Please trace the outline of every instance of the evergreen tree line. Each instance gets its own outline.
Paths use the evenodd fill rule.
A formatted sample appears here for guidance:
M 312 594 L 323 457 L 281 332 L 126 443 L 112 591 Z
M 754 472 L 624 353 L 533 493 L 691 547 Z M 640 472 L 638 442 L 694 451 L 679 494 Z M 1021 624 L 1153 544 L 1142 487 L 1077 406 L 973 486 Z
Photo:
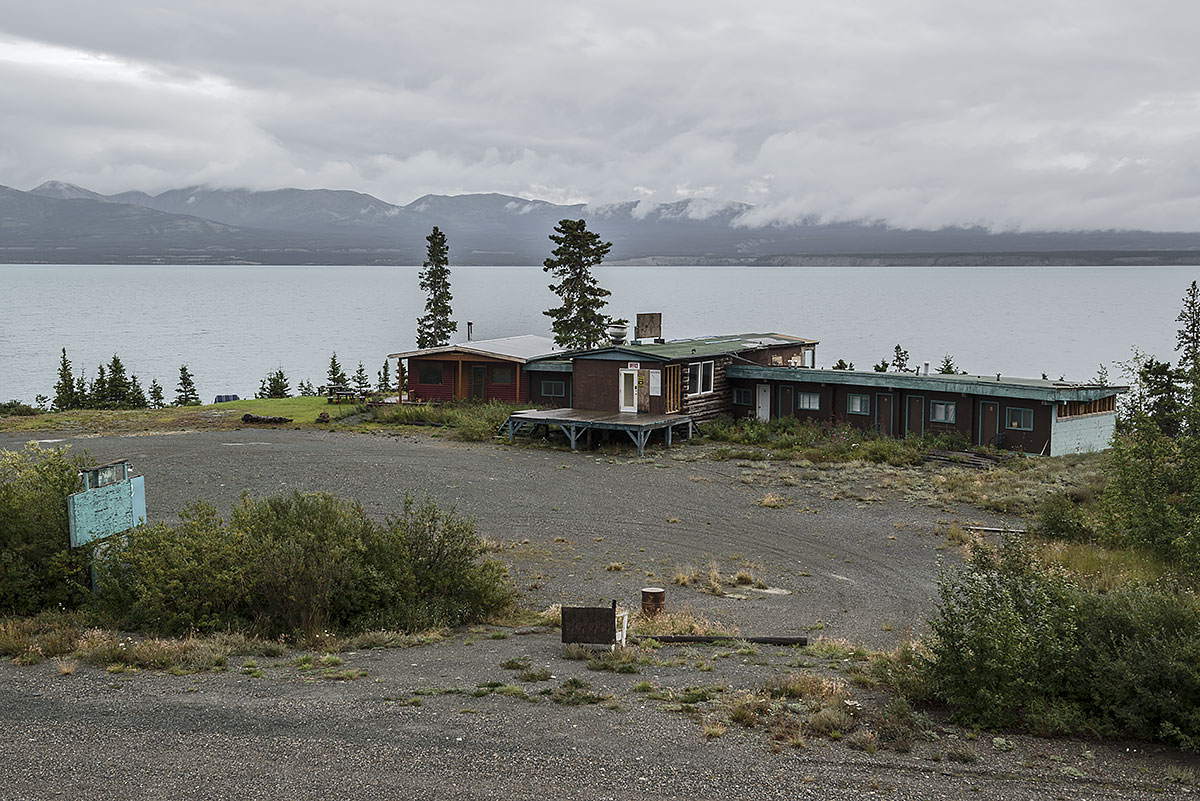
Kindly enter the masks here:
M 153 377 L 147 391 L 143 390 L 137 375 L 128 373 L 118 354 L 114 354 L 108 365 L 98 365 L 95 378 L 88 381 L 82 369 L 77 376 L 73 373 L 72 364 L 63 347 L 51 407 L 56 411 L 80 409 L 129 409 L 162 408 L 167 405 L 163 388 Z M 196 405 L 200 403 L 192 375 L 186 365 L 181 365 L 175 398 L 172 405 L 181 406 Z
M 1131 391 L 1124 397 L 1117 430 L 1107 462 L 1108 484 L 1102 495 L 1102 534 L 1113 541 L 1147 548 L 1192 569 L 1200 568 L 1200 291 L 1194 280 L 1184 295 L 1176 346 L 1178 359 L 1174 364 L 1137 352 L 1123 367 L 1132 380 Z
M 389 361 L 385 359 L 373 383 L 362 361 L 358 363 L 357 369 L 351 377 L 347 375 L 337 357 L 337 352 L 332 352 L 324 386 L 326 393 L 334 388 L 352 389 L 360 395 L 364 396 L 374 392 L 382 394 L 397 392 L 397 387 L 393 379 Z M 290 380 L 281 366 L 261 379 L 256 398 L 286 398 L 293 397 Z M 320 390 L 308 378 L 297 383 L 296 394 L 302 397 L 317 396 Z

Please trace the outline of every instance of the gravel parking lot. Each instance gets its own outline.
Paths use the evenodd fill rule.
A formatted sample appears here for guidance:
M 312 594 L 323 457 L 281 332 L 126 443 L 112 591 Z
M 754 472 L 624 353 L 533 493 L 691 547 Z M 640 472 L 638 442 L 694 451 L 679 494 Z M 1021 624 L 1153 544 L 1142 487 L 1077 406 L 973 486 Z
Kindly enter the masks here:
M 344 654 L 346 667 L 367 672 L 355 681 L 323 681 L 295 668 L 292 654 L 259 660 L 262 677 L 239 671 L 179 676 L 148 672 L 112 674 L 84 665 L 64 676 L 49 662 L 27 668 L 0 664 L 0 722 L 7 748 L 0 766 L 0 798 L 322 797 L 375 798 L 382 792 L 418 798 L 1137 798 L 1189 792 L 1165 777 L 1183 756 L 1137 745 L 1009 737 L 1010 748 L 991 748 L 993 733 L 976 734 L 945 725 L 909 753 L 857 751 L 818 737 L 802 748 L 778 747 L 760 730 L 736 728 L 707 741 L 696 722 L 635 690 L 645 680 L 657 688 L 699 686 L 747 687 L 802 665 L 837 678 L 845 666 L 771 646 L 741 655 L 707 648 L 673 649 L 635 675 L 599 673 L 562 658 L 556 630 L 460 632 L 434 645 Z M 432 437 L 393 437 L 279 430 L 246 430 L 67 440 L 100 461 L 126 457 L 146 479 L 150 517 L 169 521 L 198 498 L 226 508 L 245 491 L 257 496 L 290 490 L 327 491 L 359 500 L 372 515 L 397 510 L 406 492 L 426 494 L 477 518 L 480 533 L 497 544 L 527 607 L 617 601 L 633 608 L 643 585 L 666 586 L 669 609 L 687 608 L 750 633 L 843 637 L 875 647 L 890 647 L 908 630 L 919 630 L 931 606 L 939 566 L 961 558 L 940 531 L 959 518 L 1000 523 L 973 510 L 936 510 L 862 487 L 841 487 L 771 465 L 702 459 L 694 446 L 656 452 L 647 459 L 454 442 Z M 676 571 L 713 564 L 726 576 L 744 568 L 763 580 L 767 590 L 727 586 L 723 597 L 670 583 Z M 529 698 L 468 694 L 482 682 L 514 680 L 499 664 L 515 657 L 545 668 L 554 677 L 528 685 Z M 574 676 L 607 699 L 603 704 L 563 707 L 540 693 Z M 959 741 L 981 758 L 971 763 L 946 762 L 941 755 Z M 0 436 L 0 448 L 18 447 L 27 437 Z

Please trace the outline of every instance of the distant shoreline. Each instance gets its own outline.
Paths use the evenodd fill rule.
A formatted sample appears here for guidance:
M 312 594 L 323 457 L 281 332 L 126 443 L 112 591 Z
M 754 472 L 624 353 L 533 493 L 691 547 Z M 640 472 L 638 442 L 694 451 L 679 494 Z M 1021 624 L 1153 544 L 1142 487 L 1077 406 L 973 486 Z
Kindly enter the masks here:
M 1123 266 L 1200 266 L 1200 251 L 1072 251 L 1050 252 L 841 254 L 802 254 L 746 257 L 703 255 L 681 256 L 654 256 L 606 261 L 605 266 L 739 266 L 756 267 L 819 266 Z M 61 253 L 51 254 L 30 249 L 0 248 L 0 264 L 22 264 L 56 266 L 86 265 L 237 266 L 416 266 L 385 252 L 365 250 L 351 252 L 308 252 L 300 248 L 277 252 L 214 255 L 206 252 L 183 252 L 168 254 L 104 254 L 80 252 L 67 259 Z M 458 258 L 454 266 L 531 266 L 529 262 L 499 259 L 478 260 Z

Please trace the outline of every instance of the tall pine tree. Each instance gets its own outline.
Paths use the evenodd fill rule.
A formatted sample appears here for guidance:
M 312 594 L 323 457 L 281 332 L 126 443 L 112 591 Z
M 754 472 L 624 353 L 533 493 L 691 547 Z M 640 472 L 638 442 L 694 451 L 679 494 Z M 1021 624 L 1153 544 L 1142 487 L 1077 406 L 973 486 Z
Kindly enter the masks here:
M 189 406 L 200 405 L 200 400 L 194 382 L 194 378 L 188 369 L 187 365 L 183 364 L 180 368 L 180 376 L 176 391 L 177 393 L 175 398 L 174 405 L 179 406 Z
M 366 395 L 370 392 L 371 386 L 368 374 L 362 362 L 359 362 L 356 372 L 353 377 L 353 383 L 355 391 L 360 395 Z
M 159 383 L 156 378 L 153 378 L 149 388 L 149 407 L 156 409 L 162 409 L 165 405 L 165 401 L 162 387 Z
M 593 347 L 604 340 L 607 327 L 615 321 L 602 312 L 611 293 L 600 286 L 590 271 L 601 263 L 612 247 L 611 243 L 602 241 L 596 233 L 587 230 L 586 221 L 563 219 L 548 238 L 557 245 L 550 258 L 544 260 L 544 271 L 551 273 L 558 282 L 549 286 L 562 300 L 561 306 L 543 312 L 551 319 L 556 344 L 563 348 L 580 349 Z
M 79 408 L 82 404 L 77 393 L 77 386 L 71 369 L 71 365 L 64 346 L 61 353 L 61 358 L 57 381 L 54 386 L 53 408 L 58 411 L 62 411 Z
M 420 286 L 426 293 L 425 314 L 417 320 L 416 346 L 420 349 L 449 345 L 451 334 L 457 331 L 457 323 L 451 320 L 452 311 L 451 307 L 452 295 L 450 289 L 448 258 L 448 247 L 445 235 L 435 226 L 427 239 L 427 259 L 423 265 L 424 269 L 420 275 Z
M 348 383 L 348 379 L 337 358 L 336 351 L 331 354 L 330 364 L 327 374 L 327 382 L 330 387 L 346 387 Z
M 388 359 L 384 360 L 381 370 L 377 374 L 378 381 L 377 390 L 381 393 L 386 393 L 391 391 L 390 363 Z

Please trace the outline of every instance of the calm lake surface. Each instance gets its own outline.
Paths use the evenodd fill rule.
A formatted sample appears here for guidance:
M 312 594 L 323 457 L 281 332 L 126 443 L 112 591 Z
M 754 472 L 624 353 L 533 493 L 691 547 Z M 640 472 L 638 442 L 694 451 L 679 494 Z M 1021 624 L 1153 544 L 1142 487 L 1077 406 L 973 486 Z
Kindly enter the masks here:
M 842 357 L 864 370 L 890 355 L 898 342 L 910 352 L 912 365 L 928 360 L 936 366 L 947 352 L 962 369 L 975 373 L 1088 380 L 1106 363 L 1116 382 L 1115 361 L 1127 359 L 1132 346 L 1174 361 L 1176 317 L 1189 282 L 1200 279 L 1200 267 L 601 267 L 596 277 L 611 293 L 609 312 L 632 320 L 637 312 L 661 311 L 667 339 L 724 333 L 777 331 L 820 340 L 817 366 L 829 366 Z M 60 349 L 65 346 L 76 372 L 85 367 L 89 381 L 115 352 L 146 387 L 156 377 L 172 398 L 180 364 L 188 364 L 204 401 L 228 392 L 251 397 L 266 373 L 282 366 L 294 386 L 304 378 L 321 385 L 333 350 L 349 375 L 361 360 L 373 381 L 387 354 L 412 348 L 424 300 L 414 267 L 114 266 L 0 265 L 0 398 L 32 402 L 37 394 L 53 395 Z M 549 335 L 549 319 L 541 313 L 556 303 L 541 267 L 452 267 L 453 306 L 462 339 L 469 319 L 478 339 L 533 333 Z

